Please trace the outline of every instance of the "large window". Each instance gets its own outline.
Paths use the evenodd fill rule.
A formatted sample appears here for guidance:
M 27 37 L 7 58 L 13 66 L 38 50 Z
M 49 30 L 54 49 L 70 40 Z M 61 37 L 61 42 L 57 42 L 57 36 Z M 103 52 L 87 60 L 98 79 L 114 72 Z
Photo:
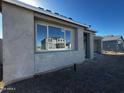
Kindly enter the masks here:
M 58 27 L 47 25 L 37 24 L 36 27 L 36 51 L 50 51 L 65 50 L 71 50 L 71 31 L 64 28 Z

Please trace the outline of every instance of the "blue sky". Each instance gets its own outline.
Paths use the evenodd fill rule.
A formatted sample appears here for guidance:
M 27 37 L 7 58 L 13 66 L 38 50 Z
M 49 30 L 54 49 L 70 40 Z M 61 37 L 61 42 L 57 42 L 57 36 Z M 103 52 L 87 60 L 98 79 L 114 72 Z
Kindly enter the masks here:
M 81 23 L 89 24 L 93 26 L 91 27 L 98 31 L 98 33 L 96 34 L 101 35 L 111 35 L 109 34 L 118 35 L 123 35 L 124 37 L 124 11 L 123 13 L 124 5 L 124 0 L 20 0 L 28 3 L 29 3 L 36 6 L 40 6 L 46 9 L 49 9 L 53 11 L 53 12 L 57 12 L 68 17 L 72 17 L 75 20 Z M 1 21 L 1 17 L 0 20 Z M 1 22 L 0 23 L 1 26 Z

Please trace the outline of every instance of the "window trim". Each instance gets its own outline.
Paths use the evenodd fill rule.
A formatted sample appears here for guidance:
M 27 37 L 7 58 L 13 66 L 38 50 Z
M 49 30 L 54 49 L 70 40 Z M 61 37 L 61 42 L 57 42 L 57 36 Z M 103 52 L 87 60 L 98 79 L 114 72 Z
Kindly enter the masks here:
M 49 29 L 48 31 L 49 27 L 50 26 L 58 28 L 61 28 L 64 32 L 64 39 L 66 39 L 66 29 L 68 32 L 69 30 L 71 35 L 70 35 L 72 38 L 72 29 L 63 27 L 61 26 L 56 25 L 47 23 L 37 22 L 35 24 L 35 51 L 36 53 L 49 52 L 55 52 L 59 51 L 57 52 L 70 51 L 74 51 L 72 48 L 67 50 L 63 49 L 51 50 L 43 50 L 37 51 L 36 46 L 37 48 L 37 25 L 42 25 L 47 27 L 47 39 L 49 36 Z M 70 37 L 71 41 L 71 45 L 72 43 L 72 39 Z

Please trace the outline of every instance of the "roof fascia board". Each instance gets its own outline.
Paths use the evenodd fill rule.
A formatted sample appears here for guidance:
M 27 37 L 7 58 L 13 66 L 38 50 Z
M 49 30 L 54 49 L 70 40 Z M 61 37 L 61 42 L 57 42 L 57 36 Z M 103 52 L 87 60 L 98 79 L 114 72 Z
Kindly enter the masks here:
M 35 19 L 40 20 L 41 19 L 48 22 L 52 22 L 59 23 L 59 24 L 67 26 L 73 28 L 80 28 L 80 27 L 74 24 L 72 24 L 68 22 L 62 21 L 64 20 L 54 18 L 49 16 L 38 14 L 40 13 L 34 13 Z M 84 29 L 84 28 L 83 27 L 83 29 Z
M 89 28 L 90 27 L 86 27 L 85 30 L 91 32 L 96 33 L 98 32 L 94 30 Z

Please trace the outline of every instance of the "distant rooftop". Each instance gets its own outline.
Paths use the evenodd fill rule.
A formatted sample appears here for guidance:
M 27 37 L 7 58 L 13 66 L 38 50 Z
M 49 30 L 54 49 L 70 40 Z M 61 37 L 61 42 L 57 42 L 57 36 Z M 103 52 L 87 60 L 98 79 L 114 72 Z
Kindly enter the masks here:
M 103 41 L 112 41 L 117 40 L 122 38 L 123 40 L 123 38 L 124 37 L 120 36 L 108 35 L 109 36 L 104 36 L 103 39 Z
M 95 36 L 94 39 L 97 40 L 102 40 L 104 38 L 101 36 Z

